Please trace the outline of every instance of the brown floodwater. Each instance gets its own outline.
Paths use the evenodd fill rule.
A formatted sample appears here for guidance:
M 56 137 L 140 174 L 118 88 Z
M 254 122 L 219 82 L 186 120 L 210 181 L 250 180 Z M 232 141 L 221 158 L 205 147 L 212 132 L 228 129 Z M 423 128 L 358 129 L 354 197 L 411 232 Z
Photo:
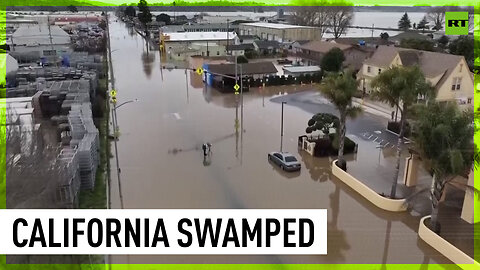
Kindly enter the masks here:
M 330 158 L 314 158 L 297 148 L 297 137 L 303 134 L 307 123 L 312 113 L 298 106 L 286 104 L 284 118 L 285 128 L 283 150 L 293 153 L 300 159 L 303 169 L 298 173 L 284 173 L 267 161 L 267 152 L 280 150 L 280 128 L 281 106 L 275 99 L 311 95 L 312 86 L 255 88 L 243 95 L 243 107 L 240 97 L 232 94 L 222 94 L 214 89 L 205 88 L 199 76 L 190 71 L 161 69 L 158 51 L 147 50 L 144 39 L 130 30 L 123 23 L 112 20 L 110 25 L 113 66 L 115 75 L 118 103 L 134 99 L 140 100 L 122 107 L 117 111 L 120 136 L 118 143 L 118 157 L 120 162 L 123 199 L 125 208 L 158 209 L 192 208 L 199 209 L 257 209 L 282 208 L 328 209 L 328 255 L 319 256 L 112 256 L 111 263 L 359 263 L 451 263 L 447 259 L 418 238 L 417 231 L 420 217 L 409 213 L 391 213 L 378 209 L 331 175 Z M 358 153 L 348 158 L 356 164 L 362 161 L 365 166 L 351 165 L 356 170 L 375 170 L 382 159 L 394 158 L 387 153 L 381 155 L 372 141 L 360 139 L 361 135 L 349 130 L 360 144 Z M 111 194 L 112 208 L 120 208 L 115 162 L 113 157 Z M 211 160 L 204 160 L 200 145 L 206 142 L 213 143 Z M 384 125 L 386 120 L 366 115 L 365 119 Z M 329 104 L 322 104 L 326 108 L 332 109 Z

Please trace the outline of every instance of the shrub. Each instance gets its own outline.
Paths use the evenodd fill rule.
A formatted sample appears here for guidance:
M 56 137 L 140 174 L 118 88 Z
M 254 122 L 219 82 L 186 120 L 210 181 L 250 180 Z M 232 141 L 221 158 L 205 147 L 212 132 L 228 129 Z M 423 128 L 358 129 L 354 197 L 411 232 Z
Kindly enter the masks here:
M 354 153 L 355 151 L 356 145 L 357 144 L 347 137 L 345 137 L 344 148 L 344 154 Z M 332 133 L 334 134 L 329 134 L 329 136 L 332 141 L 332 148 L 334 152 L 334 154 L 338 154 L 339 141 L 336 133 Z
M 397 134 L 399 134 L 400 130 L 400 122 L 390 121 L 389 121 L 387 125 L 387 129 Z M 411 135 L 411 128 L 409 123 L 407 122 L 406 121 L 405 128 L 404 137 L 405 137 L 409 138 Z

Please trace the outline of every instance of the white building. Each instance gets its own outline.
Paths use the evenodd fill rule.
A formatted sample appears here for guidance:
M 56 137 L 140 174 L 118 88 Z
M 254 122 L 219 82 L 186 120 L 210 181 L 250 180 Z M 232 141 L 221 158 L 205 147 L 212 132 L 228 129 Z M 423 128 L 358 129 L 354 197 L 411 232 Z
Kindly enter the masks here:
M 184 50 L 184 51 L 192 47 L 193 44 L 196 44 L 197 48 L 201 45 L 205 47 L 205 52 L 207 51 L 206 48 L 209 47 L 210 55 L 212 57 L 213 45 L 214 46 L 224 46 L 224 48 L 227 44 L 233 44 L 236 34 L 232 32 L 184 32 L 182 33 L 164 33 L 163 38 L 165 45 L 165 49 L 167 54 L 172 54 Z M 222 52 L 220 51 L 219 55 L 222 55 Z M 216 50 L 213 54 L 216 55 Z
M 10 41 L 13 46 L 11 46 L 11 51 L 23 53 L 24 52 L 38 52 L 40 57 L 47 56 L 58 56 L 71 51 L 71 40 L 69 35 L 62 29 L 58 26 L 54 25 L 39 24 L 37 25 L 25 25 L 20 27 L 13 33 Z
M 198 20 L 199 23 L 226 23 L 227 21 L 232 22 L 240 20 L 246 21 L 251 19 L 245 16 L 240 16 L 236 15 L 232 16 L 222 16 L 216 15 L 218 16 L 211 16 L 207 15 L 202 18 L 203 19 Z

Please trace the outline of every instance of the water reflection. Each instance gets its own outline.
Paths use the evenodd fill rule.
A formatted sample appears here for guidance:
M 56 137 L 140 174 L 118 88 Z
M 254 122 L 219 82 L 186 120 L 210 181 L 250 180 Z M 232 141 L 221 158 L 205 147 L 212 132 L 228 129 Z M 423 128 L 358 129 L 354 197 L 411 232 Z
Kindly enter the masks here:
M 289 172 L 283 170 L 271 160 L 267 160 L 270 165 L 271 165 L 272 169 L 282 176 L 282 178 L 286 178 L 290 179 L 299 177 L 301 174 L 301 170 L 297 171 Z
M 141 57 L 144 72 L 148 79 L 149 78 L 150 79 L 152 72 L 153 67 L 153 63 L 155 60 L 155 52 L 150 52 L 148 44 L 148 41 L 147 44 L 143 47 L 146 48 L 144 47 L 148 48 L 142 52 Z
M 345 262 L 346 256 L 343 251 L 351 249 L 347 241 L 345 231 L 340 229 L 338 226 L 338 221 L 340 206 L 340 187 L 336 184 L 334 192 L 329 195 L 330 203 L 330 207 L 332 215 L 331 221 L 327 223 L 328 233 L 327 242 L 328 248 L 328 252 L 336 255 L 335 261 Z
M 324 158 L 320 159 L 313 156 L 303 150 L 299 150 L 298 152 L 305 166 L 304 166 L 308 171 L 312 180 L 314 181 L 325 182 L 329 180 L 331 175 L 331 163 L 332 159 L 328 158 Z M 326 160 L 323 163 L 322 160 Z

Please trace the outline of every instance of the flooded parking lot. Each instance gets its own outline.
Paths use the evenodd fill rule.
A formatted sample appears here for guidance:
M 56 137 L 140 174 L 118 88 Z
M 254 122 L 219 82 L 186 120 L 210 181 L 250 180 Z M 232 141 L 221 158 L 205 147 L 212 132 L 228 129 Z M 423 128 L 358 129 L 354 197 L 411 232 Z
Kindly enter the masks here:
M 159 51 L 147 51 L 145 41 L 122 23 L 112 20 L 110 24 L 113 68 L 115 75 L 118 103 L 135 99 L 140 100 L 122 107 L 117 113 L 120 132 L 118 155 L 121 171 L 122 191 L 125 208 L 206 208 L 239 209 L 299 208 L 328 209 L 328 255 L 322 256 L 114 256 L 111 263 L 344 263 L 450 263 L 447 259 L 419 239 L 416 233 L 420 217 L 414 217 L 408 213 L 390 213 L 376 208 L 337 179 L 331 175 L 331 158 L 314 158 L 297 148 L 297 138 L 305 132 L 306 124 L 314 112 L 335 112 L 329 103 L 308 102 L 320 98 L 311 85 L 253 89 L 242 97 L 231 94 L 222 94 L 213 89 L 205 88 L 200 76 L 190 71 L 161 69 Z M 370 144 L 374 149 L 377 142 L 359 138 L 363 134 L 384 128 L 387 121 L 373 115 L 366 115 L 347 123 L 354 140 L 362 143 L 356 156 L 348 159 L 370 158 L 372 163 L 378 162 L 377 151 L 366 156 L 362 144 Z M 281 100 L 287 100 L 284 116 L 285 127 L 283 149 L 296 155 L 304 166 L 299 173 L 285 173 L 267 161 L 267 153 L 280 150 Z M 111 199 L 113 208 L 120 208 L 116 173 L 112 173 Z M 210 160 L 204 160 L 201 145 L 207 142 L 212 143 L 212 154 Z M 383 133 L 376 136 L 387 142 L 395 137 Z M 112 171 L 116 170 L 112 159 Z

